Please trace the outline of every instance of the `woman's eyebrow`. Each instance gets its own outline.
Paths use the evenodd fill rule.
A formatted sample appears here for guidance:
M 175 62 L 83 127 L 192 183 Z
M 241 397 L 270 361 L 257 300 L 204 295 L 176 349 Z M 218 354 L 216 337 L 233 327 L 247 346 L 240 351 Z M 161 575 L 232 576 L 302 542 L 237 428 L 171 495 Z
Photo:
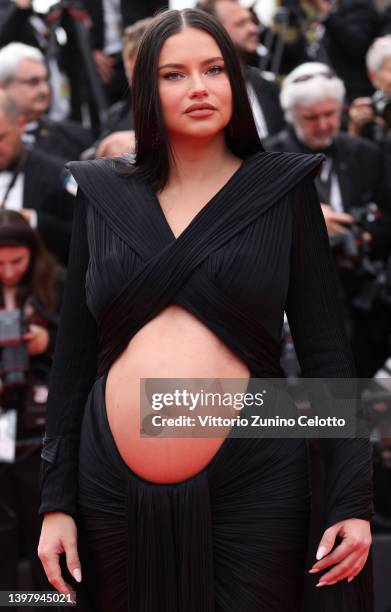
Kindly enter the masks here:
M 184 64 L 176 63 L 169 63 L 158 67 L 158 70 L 165 68 L 184 68 L 185 66 Z M 223 57 L 219 56 L 214 57 L 201 61 L 201 65 L 203 65 L 219 60 L 223 61 Z

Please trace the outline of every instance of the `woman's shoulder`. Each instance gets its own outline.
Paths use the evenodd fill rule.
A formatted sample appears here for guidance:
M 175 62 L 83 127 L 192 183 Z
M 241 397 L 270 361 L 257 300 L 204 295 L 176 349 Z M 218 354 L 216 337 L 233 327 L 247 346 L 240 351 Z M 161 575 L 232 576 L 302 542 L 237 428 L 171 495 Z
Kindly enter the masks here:
M 315 176 L 320 170 L 325 158 L 323 154 L 311 154 L 287 152 L 280 152 L 260 151 L 248 157 L 245 161 L 247 168 L 249 172 L 261 172 L 268 175 L 270 181 L 275 180 L 288 182 L 291 180 L 297 180 L 308 175 Z
M 313 181 L 314 177 L 318 174 L 325 159 L 323 155 L 314 155 L 295 153 L 269 152 L 263 151 L 256 153 L 245 159 L 243 166 L 242 184 L 246 191 L 261 201 L 276 202 L 287 195 L 296 191 L 302 183 L 308 180 Z
M 125 176 L 130 176 L 134 159 L 130 156 L 112 157 L 105 157 L 92 160 L 67 162 L 66 167 L 76 181 L 78 185 L 88 184 L 92 181 L 104 182 L 109 181 L 111 185 L 114 182 L 120 181 Z
M 129 208 L 129 204 L 145 197 L 145 186 L 132 173 L 133 163 L 124 156 L 116 158 L 106 158 L 68 163 L 66 167 L 76 181 L 78 194 L 82 194 L 86 206 L 91 205 L 100 212 L 113 218 L 121 215 Z

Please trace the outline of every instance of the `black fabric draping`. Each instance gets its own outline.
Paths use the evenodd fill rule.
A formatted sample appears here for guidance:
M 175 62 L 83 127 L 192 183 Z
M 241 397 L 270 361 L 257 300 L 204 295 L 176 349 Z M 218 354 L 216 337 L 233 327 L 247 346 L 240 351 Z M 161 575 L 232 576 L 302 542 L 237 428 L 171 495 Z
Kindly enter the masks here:
M 110 431 L 105 406 L 106 375 L 96 381 L 87 401 L 81 431 L 79 466 L 79 529 L 82 548 L 90 552 L 82 562 L 88 567 L 83 584 L 77 587 L 78 610 L 85 612 L 259 612 L 298 612 L 301 600 L 310 508 L 307 449 L 303 440 L 239 439 L 227 438 L 208 466 L 193 478 L 177 484 L 157 485 L 141 479 L 123 462 Z
M 70 166 L 79 186 L 66 288 L 48 401 L 47 429 L 43 452 L 41 513 L 59 509 L 78 518 L 78 453 L 83 451 L 79 435 L 85 407 L 92 390 L 134 335 L 168 303 L 179 303 L 194 314 L 240 356 L 248 366 L 252 376 L 267 377 L 280 375 L 278 348 L 285 309 L 288 316 L 304 377 L 354 377 L 351 354 L 344 333 L 326 228 L 313 183 L 313 176 L 323 158 L 319 156 L 262 152 L 248 158 L 228 182 L 199 212 L 176 240 L 152 189 L 132 177 L 117 173 L 111 160 L 75 163 Z M 368 440 L 324 440 L 322 444 L 323 470 L 321 487 L 324 493 L 323 512 L 317 523 L 320 529 L 344 518 L 371 518 L 371 454 Z M 312 588 L 308 610 L 334 611 L 342 597 L 350 603 L 339 608 L 344 611 L 367 612 L 371 610 L 370 592 L 362 587 L 368 574 L 364 572 L 353 582 L 323 589 Z M 253 462 L 251 440 L 237 440 L 230 450 L 248 469 L 248 478 L 256 473 Z M 233 595 L 219 601 L 219 610 L 251 612 L 260 610 L 251 600 L 252 586 L 248 583 L 248 607 L 230 607 Z M 240 505 L 244 524 L 246 520 L 246 503 L 242 504 L 240 482 L 234 478 L 230 484 L 234 496 L 229 503 Z M 257 575 L 256 559 L 250 552 L 247 562 Z M 253 461 L 263 461 L 263 446 L 259 445 Z M 284 475 L 270 457 L 270 466 L 283 481 Z M 218 480 L 209 488 L 212 497 Z

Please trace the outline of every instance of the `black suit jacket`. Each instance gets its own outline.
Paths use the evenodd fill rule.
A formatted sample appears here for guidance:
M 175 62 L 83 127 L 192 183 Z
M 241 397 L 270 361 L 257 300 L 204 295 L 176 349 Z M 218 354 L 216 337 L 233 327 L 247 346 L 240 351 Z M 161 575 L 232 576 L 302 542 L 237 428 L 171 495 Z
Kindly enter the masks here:
M 141 19 L 151 16 L 160 8 L 168 6 L 168 3 L 161 0 L 121 0 L 121 10 L 124 28 Z M 91 17 L 93 23 L 91 33 L 92 44 L 93 48 L 102 49 L 104 46 L 104 17 L 102 0 L 84 0 L 84 5 Z
M 285 123 L 283 114 L 279 100 L 279 93 L 277 85 L 263 77 L 259 69 L 251 66 L 246 66 L 244 70 L 245 79 L 249 81 L 253 87 L 263 112 L 268 129 L 270 135 L 275 134 L 283 128 Z
M 28 152 L 27 160 L 24 169 L 24 180 L 23 207 L 37 210 L 38 227 L 37 228 L 47 248 L 63 263 L 67 262 L 72 225 L 74 202 L 75 198 L 66 191 L 63 183 L 65 175 L 62 162 L 55 160 L 41 152 L 34 150 Z
M 373 253 L 381 257 L 388 253 L 391 235 L 391 207 L 384 169 L 384 155 L 379 147 L 366 139 L 350 136 L 344 133 L 338 133 L 334 140 L 334 145 L 330 153 L 335 161 L 335 168 L 340 188 L 344 209 L 348 212 L 351 208 L 365 205 L 371 202 L 375 202 L 383 212 L 383 216 L 379 222 L 373 224 Z M 296 137 L 292 129 L 288 128 L 265 140 L 264 145 L 267 150 L 283 152 L 311 152 Z
M 383 209 L 387 209 L 388 204 L 385 192 L 385 184 L 383 168 L 383 156 L 379 147 L 365 139 L 351 136 L 344 133 L 339 133 L 335 137 L 331 155 L 335 161 L 335 168 L 340 187 L 344 209 L 347 211 L 353 207 L 364 205 L 372 201 L 377 203 Z M 266 149 L 272 151 L 289 152 L 311 152 L 295 136 L 294 131 L 288 128 L 267 139 L 264 143 Z
M 35 134 L 36 138 L 34 149 L 55 157 L 62 161 L 62 165 L 69 161 L 78 160 L 82 152 L 86 149 L 93 143 L 94 139 L 91 131 L 85 128 L 78 122 L 69 120 L 59 121 L 53 121 L 46 117 L 42 117 L 39 123 L 39 127 Z

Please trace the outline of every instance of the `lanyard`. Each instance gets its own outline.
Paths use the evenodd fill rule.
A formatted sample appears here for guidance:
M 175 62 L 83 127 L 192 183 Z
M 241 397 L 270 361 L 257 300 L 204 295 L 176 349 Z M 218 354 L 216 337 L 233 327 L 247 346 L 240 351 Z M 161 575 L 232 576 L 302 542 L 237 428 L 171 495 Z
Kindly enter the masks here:
M 8 185 L 5 193 L 0 203 L 0 209 L 4 209 L 8 197 L 15 184 L 18 177 L 22 170 L 23 170 L 27 160 L 28 154 L 27 150 L 23 150 L 22 154 L 15 169 L 11 180 Z

